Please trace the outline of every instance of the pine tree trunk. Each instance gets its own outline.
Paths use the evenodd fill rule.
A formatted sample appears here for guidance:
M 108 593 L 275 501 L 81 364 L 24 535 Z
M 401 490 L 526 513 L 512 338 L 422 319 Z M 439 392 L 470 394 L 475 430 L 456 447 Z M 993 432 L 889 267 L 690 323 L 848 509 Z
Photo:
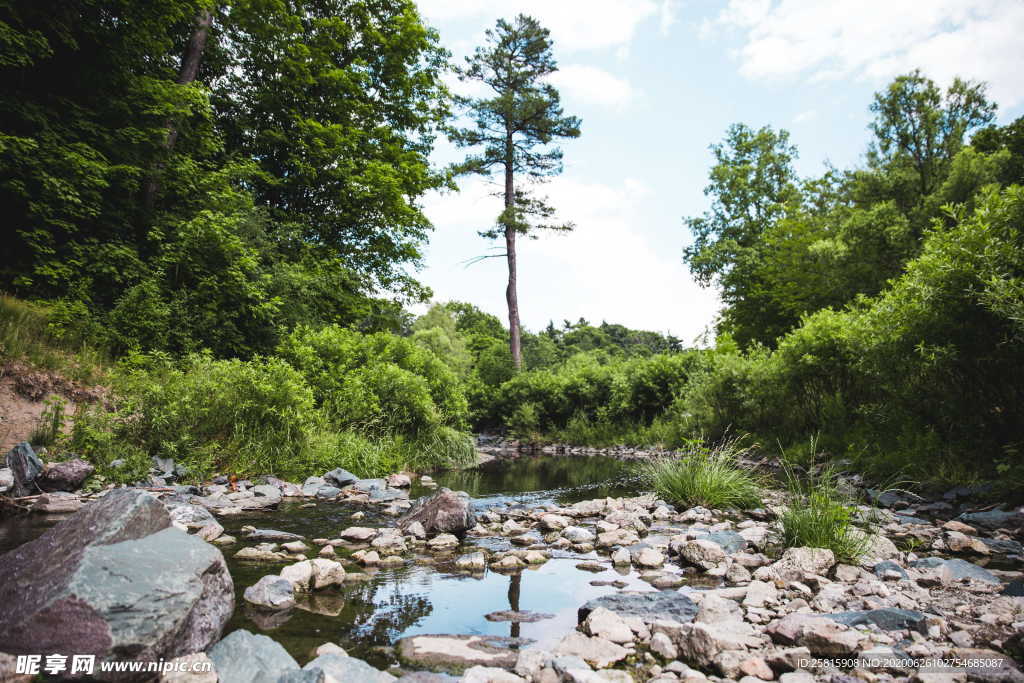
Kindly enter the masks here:
M 196 19 L 190 39 L 183 56 L 177 83 L 183 85 L 191 83 L 196 79 L 199 67 L 206 45 L 213 19 L 212 13 L 207 10 L 202 10 Z M 146 185 L 143 204 L 147 214 L 151 211 L 154 205 L 157 192 L 159 188 L 158 175 L 164 164 L 159 162 Z M 179 133 L 178 128 L 173 121 L 166 122 L 167 133 L 163 147 L 168 152 L 173 149 Z
M 516 245 L 516 232 L 514 223 L 511 219 L 515 200 L 514 193 L 513 170 L 511 160 L 505 163 L 505 205 L 507 221 L 505 227 L 505 235 L 508 272 L 508 283 L 506 291 L 506 297 L 508 308 L 510 335 L 510 349 L 514 368 L 518 371 L 522 366 L 521 349 L 521 336 L 517 296 Z M 509 138 L 508 148 L 511 155 L 511 138 Z

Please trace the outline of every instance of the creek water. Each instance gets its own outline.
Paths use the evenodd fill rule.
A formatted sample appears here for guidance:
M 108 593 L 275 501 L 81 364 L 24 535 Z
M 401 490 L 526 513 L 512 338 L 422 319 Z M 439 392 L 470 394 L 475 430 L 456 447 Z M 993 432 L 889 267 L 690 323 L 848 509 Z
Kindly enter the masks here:
M 500 635 L 527 638 L 542 646 L 550 646 L 575 627 L 577 609 L 587 600 L 616 591 L 615 587 L 591 585 L 591 581 L 624 581 L 631 590 L 653 590 L 634 570 L 614 569 L 605 561 L 606 570 L 594 573 L 575 568 L 579 562 L 598 559 L 596 553 L 555 552 L 547 563 L 511 575 L 488 570 L 473 574 L 455 571 L 454 557 L 481 547 L 499 551 L 510 547 L 506 538 L 468 538 L 456 553 L 441 561 L 422 553 L 397 568 L 365 569 L 363 580 L 347 582 L 340 590 L 325 590 L 302 599 L 297 607 L 282 613 L 257 610 L 243 600 L 243 591 L 266 574 L 277 573 L 283 565 L 236 561 L 233 556 L 245 544 L 240 529 L 246 525 L 299 533 L 307 539 L 335 537 L 348 526 L 388 526 L 395 521 L 373 508 L 322 501 L 310 506 L 302 500 L 283 502 L 277 510 L 220 519 L 227 532 L 243 542 L 222 547 L 236 586 L 236 609 L 225 633 L 241 628 L 268 635 L 282 644 L 301 664 L 309 660 L 313 649 L 326 641 L 338 643 L 350 653 L 384 669 L 395 660 L 390 646 L 402 636 L 431 633 Z M 539 455 L 495 459 L 474 469 L 436 473 L 433 478 L 441 486 L 468 492 L 479 510 L 517 506 L 564 505 L 596 497 L 637 495 L 642 487 L 629 463 L 605 457 L 575 457 Z M 0 521 L 0 553 L 36 537 L 58 520 L 42 517 L 23 517 Z M 529 624 L 487 620 L 486 615 L 504 610 L 523 610 L 552 616 Z M 432 490 L 415 484 L 410 496 L 428 495 Z M 352 550 L 338 547 L 339 559 L 345 561 Z M 351 519 L 360 510 L 366 515 L 360 520 Z

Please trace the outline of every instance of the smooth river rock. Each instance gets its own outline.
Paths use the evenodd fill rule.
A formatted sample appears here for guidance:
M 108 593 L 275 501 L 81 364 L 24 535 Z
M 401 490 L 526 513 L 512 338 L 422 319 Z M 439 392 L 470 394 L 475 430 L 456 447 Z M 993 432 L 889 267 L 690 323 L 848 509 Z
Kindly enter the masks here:
M 135 489 L 116 489 L 31 541 L 0 557 L 0 605 L 0 641 L 4 650 L 13 654 L 95 654 L 99 660 L 135 659 L 157 661 L 204 650 L 218 639 L 234 608 L 233 583 L 219 549 L 173 527 L 166 507 L 151 494 Z
M 235 683 L 275 683 L 281 675 L 291 670 L 299 669 L 299 665 L 284 647 L 268 636 L 255 634 L 245 630 L 236 630 L 215 645 L 208 653 L 215 666 L 218 675 L 221 681 Z

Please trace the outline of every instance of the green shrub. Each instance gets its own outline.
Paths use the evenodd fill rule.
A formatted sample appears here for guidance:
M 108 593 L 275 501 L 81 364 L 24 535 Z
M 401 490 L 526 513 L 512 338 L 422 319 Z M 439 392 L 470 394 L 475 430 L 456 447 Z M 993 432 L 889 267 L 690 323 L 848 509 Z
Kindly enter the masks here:
M 398 433 L 416 438 L 423 437 L 443 426 L 461 428 L 465 426 L 468 414 L 468 405 L 461 385 L 456 375 L 430 351 L 407 339 L 384 333 L 366 335 L 334 325 L 317 330 L 301 326 L 283 340 L 279 348 L 280 355 L 299 371 L 312 389 L 317 405 L 322 407 L 334 428 L 340 431 L 353 430 L 361 433 L 385 435 Z
M 737 439 L 723 441 L 710 447 L 693 444 L 682 454 L 675 457 L 659 459 L 643 464 L 640 469 L 642 475 L 660 497 L 677 505 L 684 506 L 700 505 L 717 508 L 750 508 L 760 504 L 760 493 L 763 483 L 760 476 L 754 472 L 741 467 L 737 459 L 748 451 L 740 447 Z

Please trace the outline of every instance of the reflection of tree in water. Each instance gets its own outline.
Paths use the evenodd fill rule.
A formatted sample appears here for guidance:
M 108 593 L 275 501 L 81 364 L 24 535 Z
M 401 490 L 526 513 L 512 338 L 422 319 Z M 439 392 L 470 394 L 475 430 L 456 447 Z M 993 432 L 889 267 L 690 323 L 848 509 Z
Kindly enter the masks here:
M 510 575 L 510 583 L 508 591 L 508 598 L 511 611 L 518 612 L 520 608 L 520 599 L 522 572 L 517 572 Z M 510 637 L 517 638 L 520 636 L 520 623 L 513 619 L 510 623 Z
M 433 611 L 432 603 L 420 593 L 404 593 L 405 583 L 409 577 L 394 577 L 381 582 L 369 582 L 356 587 L 347 593 L 349 607 L 341 615 L 349 627 L 348 637 L 352 639 L 356 649 L 390 645 L 403 632 Z M 389 592 L 385 596 L 377 594 L 380 587 Z
M 629 493 L 633 490 L 623 480 L 633 474 L 629 463 L 606 457 L 583 457 L 539 455 L 494 460 L 473 469 L 447 472 L 437 477 L 439 483 L 454 490 L 464 490 L 472 496 L 564 489 L 576 489 L 587 486 L 585 497 L 592 498 Z M 580 498 L 569 491 L 559 496 L 559 502 L 572 502 Z

